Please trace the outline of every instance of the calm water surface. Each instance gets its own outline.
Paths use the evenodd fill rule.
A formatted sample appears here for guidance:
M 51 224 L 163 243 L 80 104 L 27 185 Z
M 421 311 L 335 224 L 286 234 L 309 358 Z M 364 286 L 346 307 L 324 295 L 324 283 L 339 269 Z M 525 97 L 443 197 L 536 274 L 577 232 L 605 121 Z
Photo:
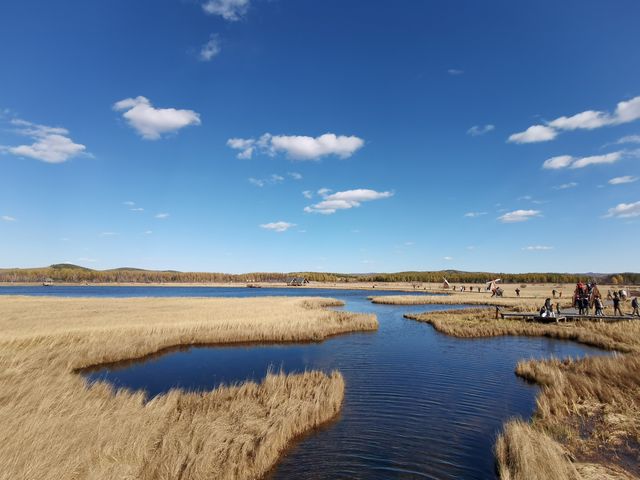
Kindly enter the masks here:
M 281 460 L 270 475 L 269 479 L 327 479 L 346 478 L 379 479 L 496 479 L 492 447 L 497 433 L 508 418 L 515 416 L 530 417 L 534 410 L 537 388 L 517 378 L 513 372 L 518 359 L 576 356 L 602 353 L 595 349 L 552 339 L 507 337 L 490 339 L 462 340 L 439 334 L 428 325 L 404 319 L 404 313 L 450 308 L 443 306 L 397 306 L 373 305 L 366 299 L 367 295 L 392 292 L 327 290 L 141 287 L 0 287 L 0 293 L 81 296 L 218 296 L 309 295 L 328 296 L 345 300 L 345 310 L 376 313 L 380 324 L 379 332 L 348 334 L 317 344 L 191 348 L 171 352 L 142 362 L 104 368 L 86 374 L 90 380 L 106 380 L 120 387 L 146 390 L 152 397 L 177 387 L 193 390 L 208 390 L 222 383 L 240 382 L 246 379 L 261 379 L 269 367 L 295 373 L 307 369 L 340 370 L 346 379 L 345 401 L 339 418 L 324 427 L 301 438 Z

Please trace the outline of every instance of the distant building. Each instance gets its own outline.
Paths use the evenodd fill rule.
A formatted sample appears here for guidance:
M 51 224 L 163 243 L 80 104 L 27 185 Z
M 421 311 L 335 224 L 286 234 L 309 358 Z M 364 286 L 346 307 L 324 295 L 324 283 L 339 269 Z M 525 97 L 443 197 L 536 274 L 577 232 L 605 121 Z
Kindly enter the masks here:
M 287 280 L 287 285 L 290 286 L 302 286 L 307 284 L 310 282 L 304 277 L 294 277 Z

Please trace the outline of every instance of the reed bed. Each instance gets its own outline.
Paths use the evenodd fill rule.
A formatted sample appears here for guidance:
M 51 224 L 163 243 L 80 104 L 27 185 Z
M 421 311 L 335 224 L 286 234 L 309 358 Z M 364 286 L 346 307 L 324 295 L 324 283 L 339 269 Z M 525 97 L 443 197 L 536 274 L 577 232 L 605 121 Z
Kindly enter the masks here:
M 407 318 L 431 324 L 439 332 L 461 338 L 477 338 L 509 335 L 514 336 L 542 336 L 564 340 L 569 340 L 604 349 L 622 352 L 640 352 L 640 342 L 629 341 L 631 336 L 640 339 L 640 321 L 623 321 L 612 323 L 581 321 L 545 324 L 512 319 L 496 319 L 494 311 L 483 309 L 471 309 L 453 310 L 405 315 Z
M 640 321 L 632 320 L 613 323 L 589 322 L 571 322 L 556 324 L 540 324 L 507 319 L 496 319 L 493 311 L 485 309 L 468 309 L 439 312 L 431 312 L 406 316 L 412 319 L 430 324 L 439 332 L 462 338 L 473 338 L 506 335 L 541 336 L 575 341 L 605 349 L 627 353 L 604 357 L 591 357 L 579 360 L 522 360 L 515 369 L 518 375 L 541 386 L 535 415 L 530 424 L 516 419 L 507 423 L 497 441 L 495 449 L 499 473 L 503 480 L 577 480 L 638 479 L 640 467 Z
M 213 479 L 257 479 L 270 469 L 294 438 L 337 415 L 344 395 L 344 380 L 337 371 L 330 374 L 314 372 L 292 375 L 271 372 L 261 383 L 248 382 L 199 393 L 176 390 L 149 400 L 142 391 L 116 390 L 106 383 L 87 384 L 74 370 L 97 364 L 142 357 L 173 346 L 243 342 L 287 342 L 319 341 L 331 335 L 378 328 L 375 316 L 333 311 L 323 308 L 340 302 L 309 298 L 191 299 L 180 298 L 128 299 L 75 299 L 20 297 L 2 297 L 0 305 L 0 479 Z

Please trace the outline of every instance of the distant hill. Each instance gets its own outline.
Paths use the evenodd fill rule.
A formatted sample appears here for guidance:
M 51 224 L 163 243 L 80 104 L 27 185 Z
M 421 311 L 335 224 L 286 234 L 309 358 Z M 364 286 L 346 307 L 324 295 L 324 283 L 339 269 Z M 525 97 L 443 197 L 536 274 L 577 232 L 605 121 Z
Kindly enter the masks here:
M 49 267 L 49 268 L 58 270 L 61 269 L 75 269 L 86 270 L 90 271 L 91 269 L 77 265 L 72 264 L 68 263 L 62 263 L 60 264 L 54 264 Z
M 68 263 L 63 263 L 40 268 L 11 269 L 0 269 L 0 282 L 40 282 L 49 277 L 57 282 L 142 283 L 209 283 L 232 282 L 281 282 L 293 277 L 305 277 L 311 281 L 322 282 L 364 282 L 381 283 L 385 282 L 440 283 L 445 278 L 453 284 L 472 283 L 481 283 L 500 277 L 505 283 L 574 283 L 580 281 L 596 280 L 601 283 L 630 284 L 640 284 L 640 274 L 631 272 L 613 273 L 534 273 L 468 272 L 456 270 L 426 271 L 411 271 L 391 273 L 376 273 L 354 274 L 316 272 L 258 272 L 239 274 L 231 274 L 211 272 L 183 272 L 170 270 L 160 271 L 126 267 L 104 270 L 96 270 Z

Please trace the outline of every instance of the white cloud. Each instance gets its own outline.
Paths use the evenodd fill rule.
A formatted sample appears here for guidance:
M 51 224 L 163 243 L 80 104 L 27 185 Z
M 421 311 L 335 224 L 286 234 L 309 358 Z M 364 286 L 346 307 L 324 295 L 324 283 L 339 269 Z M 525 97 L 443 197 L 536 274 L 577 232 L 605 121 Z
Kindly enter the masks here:
M 300 180 L 303 178 L 302 174 L 295 172 L 288 172 L 287 175 L 293 179 L 296 180 Z
M 567 155 L 560 155 L 562 156 L 557 156 L 547 159 L 543 164 L 543 169 L 559 169 L 566 168 L 570 166 L 574 160 L 574 157 Z
M 160 139 L 163 134 L 173 133 L 187 126 L 201 124 L 200 115 L 194 111 L 188 110 L 169 108 L 155 108 L 147 98 L 142 96 L 134 98 L 128 98 L 115 103 L 113 107 L 114 111 L 123 111 L 123 116 L 127 121 L 144 139 L 151 140 L 155 140 Z
M 556 190 L 562 190 L 574 188 L 578 186 L 578 183 L 574 182 L 571 182 L 567 183 L 559 185 L 552 187 Z
M 508 138 L 508 142 L 521 144 L 524 143 L 531 143 L 547 141 L 554 139 L 557 135 L 557 132 L 552 128 L 542 125 L 533 125 L 523 132 L 513 134 Z
M 454 76 L 461 75 L 465 72 L 464 71 L 460 69 L 459 69 L 452 68 L 447 70 L 447 73 Z
M 509 141 L 517 143 L 525 143 L 546 141 L 554 139 L 560 131 L 570 131 L 580 129 L 590 130 L 607 126 L 617 125 L 631 122 L 640 119 L 640 95 L 627 101 L 623 101 L 618 103 L 613 114 L 608 112 L 589 110 L 570 116 L 562 116 L 548 122 L 546 126 L 542 125 L 538 125 L 530 127 L 525 132 L 514 134 L 509 137 Z
M 552 121 L 547 125 L 560 130 L 593 129 L 601 127 L 607 124 L 607 116 L 603 112 L 591 111 L 585 111 L 570 117 L 562 116 Z
M 487 212 L 468 212 L 464 214 L 464 217 L 470 218 L 474 218 L 482 216 L 487 214 Z
M 39 160 L 48 163 L 62 163 L 72 158 L 83 154 L 88 155 L 85 145 L 74 143 L 69 136 L 69 132 L 66 128 L 48 126 L 35 124 L 21 119 L 12 119 L 11 124 L 18 127 L 15 132 L 24 136 L 30 137 L 34 142 L 30 145 L 8 146 L 0 146 L 0 152 L 6 152 L 21 157 L 27 157 Z
M 305 198 L 310 199 L 313 197 L 313 192 L 306 190 L 307 191 L 303 191 L 302 194 Z
M 532 246 L 523 247 L 522 250 L 529 251 L 546 251 L 553 250 L 554 247 L 550 246 L 536 245 Z
M 640 201 L 628 204 L 622 203 L 614 207 L 609 209 L 605 217 L 630 218 L 640 216 Z
M 314 160 L 327 155 L 335 155 L 341 158 L 348 158 L 364 145 L 364 141 L 358 137 L 352 136 L 337 136 L 331 133 L 327 133 L 318 137 L 298 136 L 274 136 L 271 140 L 271 144 L 275 151 L 280 151 L 285 152 L 291 159 L 306 160 Z
M 263 187 L 266 185 L 274 185 L 284 182 L 285 178 L 277 174 L 273 174 L 268 177 L 261 179 L 251 177 L 247 180 L 252 184 L 259 187 Z
M 453 257 L 450 256 L 446 256 L 442 258 L 444 259 L 442 260 L 449 261 L 453 260 Z
M 201 6 L 206 13 L 223 17 L 226 21 L 238 21 L 245 15 L 248 9 L 250 2 L 249 0 L 209 0 Z
M 307 207 L 303 210 L 308 213 L 332 214 L 339 210 L 349 209 L 360 206 L 362 202 L 384 199 L 393 196 L 393 192 L 388 191 L 380 192 L 368 189 L 356 189 L 329 194 L 328 191 L 320 194 L 324 198 L 321 202 Z
M 478 136 L 483 135 L 495 129 L 495 126 L 491 124 L 486 124 L 488 125 L 481 126 L 477 126 L 477 125 L 470 128 L 466 133 L 472 136 Z
M 140 207 L 136 207 L 134 208 L 130 208 L 130 211 L 137 212 L 143 212 L 144 210 L 145 209 Z
M 640 135 L 630 135 L 621 138 L 616 142 L 614 143 L 618 144 L 635 143 L 640 143 Z
M 156 220 L 157 219 L 165 219 L 169 217 L 171 215 L 168 213 L 159 213 L 155 215 Z
M 627 176 L 616 177 L 609 180 L 608 183 L 612 185 L 616 185 L 632 183 L 637 181 L 639 177 L 631 176 L 627 175 Z
M 364 145 L 364 140 L 355 136 L 336 135 L 332 133 L 327 133 L 317 137 L 303 136 L 272 135 L 267 133 L 256 139 L 230 138 L 226 144 L 231 148 L 240 151 L 236 157 L 243 159 L 251 159 L 254 153 L 258 153 L 273 156 L 279 153 L 285 153 L 292 160 L 317 160 L 325 156 L 334 155 L 344 159 L 349 157 Z
M 227 145 L 231 148 L 236 150 L 240 150 L 240 152 L 237 156 L 237 158 L 244 159 L 250 159 L 254 153 L 256 141 L 253 139 L 232 138 L 227 140 Z
M 606 112 L 589 110 L 574 115 L 570 117 L 562 116 L 548 123 L 555 128 L 563 130 L 568 130 L 585 129 L 589 130 L 605 126 L 622 124 L 634 121 L 640 119 L 640 95 L 630 100 L 619 102 L 613 114 Z
M 150 235 L 154 232 L 151 230 L 147 230 L 143 233 L 146 235 Z
M 123 205 L 130 206 L 135 206 L 135 202 L 131 201 L 125 201 L 124 200 Z
M 284 232 L 293 227 L 297 225 L 292 223 L 282 221 L 278 221 L 260 225 L 261 228 L 277 232 Z
M 514 223 L 527 221 L 535 217 L 540 216 L 541 212 L 537 210 L 517 210 L 510 212 L 506 213 L 497 219 L 503 223 Z
M 608 154 L 586 157 L 581 158 L 574 161 L 571 166 L 572 169 L 583 168 L 590 165 L 603 164 L 609 164 L 614 163 L 619 160 L 622 156 L 622 152 L 613 152 Z
M 16 220 L 17 219 L 13 217 L 8 215 L 4 215 L 0 217 L 0 219 L 6 222 L 15 222 Z
M 321 196 L 325 196 L 331 192 L 333 190 L 326 188 L 320 188 L 317 192 L 317 194 Z
M 579 158 L 574 157 L 569 155 L 565 155 L 553 157 L 547 160 L 543 163 L 542 168 L 547 169 L 560 169 L 567 168 L 576 169 L 598 164 L 609 164 L 614 163 L 623 157 L 624 152 L 619 151 L 606 154 Z
M 101 232 L 99 236 L 104 237 L 109 237 L 116 236 L 119 234 L 116 232 L 106 231 L 108 232 Z
M 221 49 L 219 38 L 218 34 L 212 34 L 209 39 L 201 48 L 199 54 L 199 59 L 206 62 L 210 61 L 220 53 Z

